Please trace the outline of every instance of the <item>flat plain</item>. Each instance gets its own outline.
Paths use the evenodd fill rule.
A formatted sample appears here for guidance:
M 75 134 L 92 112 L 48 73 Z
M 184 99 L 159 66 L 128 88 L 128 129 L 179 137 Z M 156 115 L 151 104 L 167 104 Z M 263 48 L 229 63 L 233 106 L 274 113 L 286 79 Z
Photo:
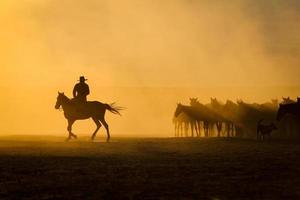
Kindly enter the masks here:
M 232 138 L 113 138 L 110 143 L 100 142 L 91 142 L 86 138 L 70 142 L 64 142 L 64 138 L 56 137 L 27 137 L 0 137 L 0 199 L 300 199 L 300 144 L 295 141 L 270 141 L 260 142 L 253 140 Z

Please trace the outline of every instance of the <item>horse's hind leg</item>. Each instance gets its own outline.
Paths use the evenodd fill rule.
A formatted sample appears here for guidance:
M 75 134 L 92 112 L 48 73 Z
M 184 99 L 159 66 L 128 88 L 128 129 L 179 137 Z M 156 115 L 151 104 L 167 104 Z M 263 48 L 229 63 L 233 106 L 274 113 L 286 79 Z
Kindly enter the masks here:
M 101 124 L 98 119 L 93 117 L 94 118 L 92 118 L 95 123 L 97 126 L 97 127 L 93 134 L 92 135 L 91 140 L 95 140 L 94 139 L 97 133 L 101 126 Z
M 105 141 L 109 142 L 110 138 L 109 126 L 108 125 L 104 118 L 100 118 L 101 123 L 102 123 L 106 130 L 107 134 L 107 140 Z
M 69 135 L 67 139 L 65 140 L 68 141 L 73 137 L 76 138 L 78 137 L 76 135 L 72 133 L 72 125 L 74 124 L 75 120 L 68 120 L 68 125 L 67 129 L 69 133 Z

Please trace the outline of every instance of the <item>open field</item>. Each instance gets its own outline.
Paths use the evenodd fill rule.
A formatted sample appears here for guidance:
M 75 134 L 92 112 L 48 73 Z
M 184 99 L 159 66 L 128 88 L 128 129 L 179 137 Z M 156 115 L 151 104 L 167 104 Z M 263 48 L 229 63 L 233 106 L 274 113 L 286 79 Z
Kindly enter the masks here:
M 262 143 L 252 140 L 218 138 L 202 139 L 147 139 L 113 138 L 110 143 L 94 142 L 88 142 L 83 139 L 68 143 L 62 142 L 64 138 L 47 138 L 47 140 L 28 138 L 2 137 L 0 143 L 0 199 L 120 199 L 255 199 L 300 199 L 300 145 L 295 142 L 285 142 L 271 141 Z

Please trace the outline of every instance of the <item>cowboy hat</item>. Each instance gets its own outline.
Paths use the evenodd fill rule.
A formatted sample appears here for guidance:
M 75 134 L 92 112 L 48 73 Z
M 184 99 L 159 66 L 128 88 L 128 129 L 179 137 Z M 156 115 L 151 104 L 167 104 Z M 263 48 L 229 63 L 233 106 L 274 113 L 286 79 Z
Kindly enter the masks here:
M 79 80 L 77 81 L 84 81 L 88 80 L 87 78 L 86 80 L 84 76 L 80 76 Z

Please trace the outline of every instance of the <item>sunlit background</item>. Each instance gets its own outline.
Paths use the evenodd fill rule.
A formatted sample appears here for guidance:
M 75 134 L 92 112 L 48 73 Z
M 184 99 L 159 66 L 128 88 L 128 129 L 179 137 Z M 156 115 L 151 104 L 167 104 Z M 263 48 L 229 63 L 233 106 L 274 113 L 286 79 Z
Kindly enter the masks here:
M 73 0 L 0 0 L 0 67 L 1 71 L 0 86 L 0 135 L 17 134 L 66 135 L 66 123 L 62 113 L 54 109 L 57 92 L 64 91 L 69 97 L 80 75 L 87 76 L 91 91 L 90 100 L 98 100 L 104 102 L 116 102 L 121 106 L 126 107 L 121 118 L 108 112 L 107 118 L 114 136 L 173 136 L 172 117 L 177 102 L 188 103 L 189 97 L 197 97 L 204 102 L 209 102 L 210 97 L 216 97 L 221 100 L 242 98 L 250 102 L 264 102 L 284 96 L 295 98 L 300 94 L 300 11 L 300 2 L 295 0 L 236 0 L 228 1 L 206 0 Z M 92 120 L 76 122 L 74 129 L 80 135 L 89 135 L 95 127 Z M 105 134 L 102 129 L 99 134 Z

